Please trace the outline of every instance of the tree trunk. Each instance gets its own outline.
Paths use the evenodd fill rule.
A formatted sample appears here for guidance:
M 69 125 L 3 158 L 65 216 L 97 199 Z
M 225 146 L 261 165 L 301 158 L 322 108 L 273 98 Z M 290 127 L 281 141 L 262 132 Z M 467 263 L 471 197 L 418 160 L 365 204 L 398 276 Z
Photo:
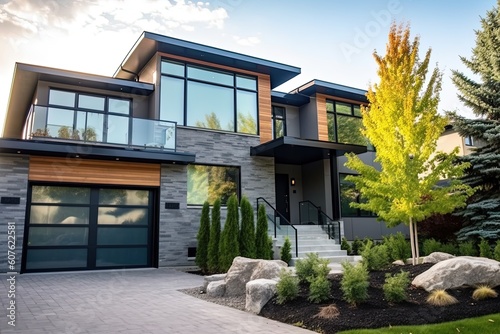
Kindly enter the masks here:
M 418 265 L 419 257 L 419 249 L 418 238 L 417 223 L 414 223 L 414 234 L 416 253 L 415 251 L 416 255 L 417 263 Z
M 412 265 L 415 265 L 415 256 L 416 250 L 414 240 L 414 232 L 412 218 L 411 216 L 409 220 L 410 237 L 410 241 L 412 257 Z

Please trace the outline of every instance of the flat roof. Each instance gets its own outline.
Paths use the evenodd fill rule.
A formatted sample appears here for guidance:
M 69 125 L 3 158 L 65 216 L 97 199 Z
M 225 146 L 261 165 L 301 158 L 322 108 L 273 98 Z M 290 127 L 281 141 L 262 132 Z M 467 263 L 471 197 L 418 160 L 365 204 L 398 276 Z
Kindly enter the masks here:
M 299 107 L 306 104 L 310 102 L 310 98 L 309 97 L 304 95 L 287 93 L 275 91 L 271 91 L 271 101 L 275 103 L 277 103 L 295 106 Z
M 325 81 L 314 79 L 303 85 L 295 89 L 290 92 L 292 94 L 303 94 L 308 96 L 312 96 L 317 93 L 358 101 L 362 103 L 368 103 L 366 95 L 367 91 L 360 89 Z
M 154 90 L 154 85 L 150 84 L 92 74 L 21 63 L 16 63 L 11 87 L 9 100 L 3 134 L 3 138 L 20 138 L 27 115 L 30 109 L 38 82 L 43 81 L 100 89 L 111 91 L 129 93 L 140 95 L 150 95 Z
M 132 80 L 137 76 L 137 74 L 157 52 L 161 52 L 207 62 L 270 75 L 271 81 L 271 89 L 275 88 L 301 73 L 300 68 L 238 53 L 196 43 L 157 34 L 145 31 L 141 35 L 115 72 L 114 77 Z

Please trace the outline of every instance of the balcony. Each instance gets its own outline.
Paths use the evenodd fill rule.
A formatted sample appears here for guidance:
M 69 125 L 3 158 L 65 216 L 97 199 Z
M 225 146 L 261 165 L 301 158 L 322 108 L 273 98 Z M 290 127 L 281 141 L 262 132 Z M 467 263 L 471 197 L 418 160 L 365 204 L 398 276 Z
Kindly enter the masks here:
M 161 150 L 176 151 L 176 122 L 165 121 L 137 118 L 121 115 L 92 112 L 67 108 L 33 105 L 30 110 L 24 132 L 24 139 L 38 139 L 59 141 L 78 142 L 95 145 L 123 146 L 134 148 L 142 148 L 148 150 Z

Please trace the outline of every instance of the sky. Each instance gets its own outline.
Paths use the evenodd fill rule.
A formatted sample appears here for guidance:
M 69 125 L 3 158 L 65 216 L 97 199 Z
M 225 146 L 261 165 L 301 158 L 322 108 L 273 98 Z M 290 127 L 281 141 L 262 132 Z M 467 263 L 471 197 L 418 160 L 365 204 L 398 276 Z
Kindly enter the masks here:
M 366 90 L 371 83 L 377 82 L 377 68 L 372 52 L 384 55 L 389 29 L 392 23 L 410 25 L 412 38 L 420 36 L 420 57 L 431 47 L 431 68 L 437 67 L 444 73 L 439 112 L 453 110 L 470 118 L 474 115 L 457 99 L 457 91 L 450 79 L 452 69 L 471 75 L 459 56 L 470 58 L 472 49 L 475 45 L 475 31 L 481 28 L 480 19 L 497 4 L 495 0 L 235 0 L 217 0 L 206 2 L 169 0 L 0 0 L 0 133 L 2 132 L 15 63 L 25 63 L 102 75 L 111 76 L 144 30 L 257 57 L 301 68 L 301 74 L 275 89 L 286 93 L 313 79 L 317 79 Z

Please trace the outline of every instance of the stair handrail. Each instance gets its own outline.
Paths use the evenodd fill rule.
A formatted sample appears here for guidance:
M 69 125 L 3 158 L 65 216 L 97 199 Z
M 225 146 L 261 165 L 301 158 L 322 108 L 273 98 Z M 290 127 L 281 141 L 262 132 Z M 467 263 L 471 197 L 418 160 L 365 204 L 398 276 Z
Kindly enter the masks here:
M 338 227 L 338 236 L 337 240 L 339 243 L 339 245 L 341 241 L 340 228 L 340 221 L 337 221 L 328 216 L 325 212 L 321 210 L 321 208 L 309 200 L 299 201 L 299 211 L 300 213 L 301 204 L 304 203 L 308 203 L 314 207 L 318 212 L 318 214 L 322 214 L 328 219 L 333 222 L 336 222 Z M 330 238 L 330 226 L 334 224 L 327 224 L 329 223 L 325 224 L 328 226 L 328 234 Z
M 298 233 L 296 228 L 278 211 L 264 198 L 259 196 L 256 200 L 257 204 L 257 211 L 258 213 L 259 205 L 259 200 L 260 200 L 266 203 L 268 207 L 272 209 L 274 213 L 275 218 L 278 214 L 280 218 L 280 222 L 284 221 L 283 222 L 293 228 L 295 236 L 295 249 L 296 257 L 298 257 Z M 272 221 L 274 225 L 274 238 L 278 237 L 277 236 L 277 228 L 276 219 L 272 219 Z

